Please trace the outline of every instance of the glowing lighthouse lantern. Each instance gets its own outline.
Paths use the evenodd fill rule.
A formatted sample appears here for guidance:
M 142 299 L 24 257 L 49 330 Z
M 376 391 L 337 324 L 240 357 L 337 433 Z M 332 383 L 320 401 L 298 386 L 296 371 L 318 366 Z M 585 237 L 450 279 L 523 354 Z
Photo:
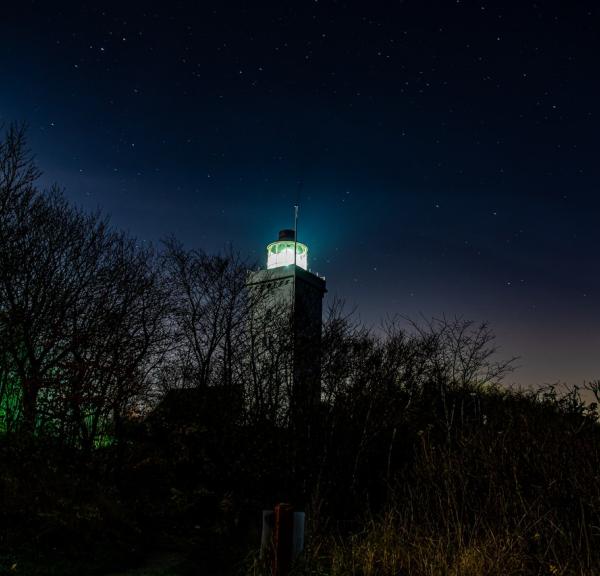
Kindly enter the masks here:
M 295 242 L 295 230 L 287 229 L 279 231 L 279 240 L 275 242 L 271 243 L 267 246 L 267 269 L 278 268 L 294 264 L 294 247 L 296 250 L 296 256 L 295 261 L 296 265 L 307 271 L 308 258 L 308 249 L 306 245 L 299 242 Z

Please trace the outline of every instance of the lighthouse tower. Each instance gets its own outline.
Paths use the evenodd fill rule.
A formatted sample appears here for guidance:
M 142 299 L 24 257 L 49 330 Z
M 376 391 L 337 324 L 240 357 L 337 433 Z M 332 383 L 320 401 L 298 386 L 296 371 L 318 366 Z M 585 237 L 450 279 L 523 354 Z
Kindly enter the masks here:
M 307 421 L 320 399 L 320 372 L 322 316 L 322 303 L 326 288 L 325 279 L 311 272 L 308 266 L 308 246 L 297 241 L 295 230 L 286 229 L 279 231 L 279 239 L 267 245 L 267 268 L 250 273 L 248 281 L 249 287 L 262 294 L 260 308 L 263 314 L 280 320 L 289 332 L 292 347 L 291 362 L 292 387 L 290 400 L 291 416 L 293 421 Z

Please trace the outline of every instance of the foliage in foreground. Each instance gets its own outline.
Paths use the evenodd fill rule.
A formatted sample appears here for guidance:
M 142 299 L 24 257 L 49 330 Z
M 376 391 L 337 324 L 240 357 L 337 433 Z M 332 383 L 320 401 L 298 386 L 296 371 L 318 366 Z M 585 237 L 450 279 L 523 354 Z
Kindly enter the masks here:
M 296 570 L 301 573 L 343 575 L 591 574 L 600 571 L 600 434 L 597 405 L 600 383 L 588 384 L 585 399 L 576 387 L 561 394 L 552 386 L 538 392 L 510 391 L 501 385 L 512 364 L 499 361 L 490 328 L 460 319 L 389 322 L 377 333 L 353 322 L 335 302 L 323 327 L 320 404 L 311 406 L 303 430 L 294 418 L 293 359 L 288 318 L 262 319 L 245 287 L 246 265 L 234 254 L 211 256 L 169 240 L 160 254 L 115 231 L 98 215 L 90 216 L 70 207 L 58 191 L 43 194 L 34 186 L 38 174 L 24 146 L 24 132 L 12 128 L 0 146 L 0 519 L 0 570 L 10 573 L 101 574 L 139 561 L 156 550 L 172 551 L 184 559 L 177 567 L 159 569 L 176 574 L 261 572 L 245 557 L 257 548 L 261 509 L 286 500 L 308 510 L 309 526 L 306 554 Z

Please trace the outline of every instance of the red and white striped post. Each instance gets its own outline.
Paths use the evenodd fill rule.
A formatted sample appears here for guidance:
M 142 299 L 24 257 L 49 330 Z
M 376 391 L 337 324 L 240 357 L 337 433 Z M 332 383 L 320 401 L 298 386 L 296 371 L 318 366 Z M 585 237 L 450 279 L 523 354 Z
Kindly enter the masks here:
M 304 512 L 294 512 L 293 505 L 286 503 L 278 503 L 273 511 L 269 510 L 263 510 L 263 523 L 261 543 L 261 557 L 266 557 L 270 560 L 271 570 L 271 576 L 288 576 L 293 562 L 302 551 L 304 546 L 304 526 L 305 516 Z

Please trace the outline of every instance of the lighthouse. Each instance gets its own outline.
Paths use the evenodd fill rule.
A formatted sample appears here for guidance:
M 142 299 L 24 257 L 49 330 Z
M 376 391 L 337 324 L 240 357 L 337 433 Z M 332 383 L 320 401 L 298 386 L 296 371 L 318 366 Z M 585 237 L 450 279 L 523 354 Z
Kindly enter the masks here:
M 249 273 L 248 284 L 252 292 L 261 296 L 255 312 L 259 317 L 275 319 L 279 328 L 285 330 L 292 351 L 289 358 L 291 387 L 289 401 L 291 423 L 304 427 L 301 423 L 307 423 L 314 409 L 320 400 L 320 373 L 321 351 L 322 307 L 323 298 L 326 291 L 326 280 L 309 270 L 309 251 L 307 245 L 297 241 L 296 231 L 292 229 L 282 229 L 277 239 L 266 246 L 266 268 Z M 263 334 L 264 346 L 276 345 L 277 334 Z

